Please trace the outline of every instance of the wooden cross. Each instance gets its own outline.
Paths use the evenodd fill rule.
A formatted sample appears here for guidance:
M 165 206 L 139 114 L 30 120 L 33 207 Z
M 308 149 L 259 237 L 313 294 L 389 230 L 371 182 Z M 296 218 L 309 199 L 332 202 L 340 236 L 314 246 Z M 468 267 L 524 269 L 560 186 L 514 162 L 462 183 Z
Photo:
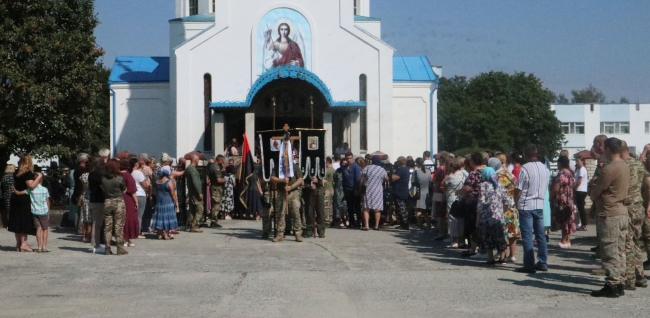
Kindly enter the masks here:
M 283 127 L 283 130 L 286 132 L 288 132 L 290 129 L 289 125 L 285 123 Z M 278 136 L 270 138 L 273 140 L 284 140 L 284 136 Z M 300 136 L 291 136 L 289 139 L 293 141 L 298 140 L 300 140 Z

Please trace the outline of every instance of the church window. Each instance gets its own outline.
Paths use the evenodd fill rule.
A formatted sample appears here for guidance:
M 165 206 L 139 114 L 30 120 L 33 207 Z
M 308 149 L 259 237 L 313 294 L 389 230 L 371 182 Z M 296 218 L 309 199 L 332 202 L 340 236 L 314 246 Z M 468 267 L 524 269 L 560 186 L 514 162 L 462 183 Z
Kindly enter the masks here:
M 210 74 L 205 74 L 204 77 L 204 151 L 212 151 L 212 111 L 210 107 L 210 103 L 212 99 L 212 80 Z
M 367 129 L 367 104 L 366 107 L 362 107 L 360 110 L 360 147 L 362 151 L 367 151 L 368 145 L 367 147 L 368 142 Z M 367 77 L 364 73 L 359 76 L 359 101 L 367 101 Z
M 212 0 L 212 12 L 216 12 L 216 0 Z
M 190 16 L 194 15 L 198 15 L 199 9 L 198 0 L 189 0 L 189 14 Z
M 359 15 L 359 0 L 354 0 L 354 15 Z

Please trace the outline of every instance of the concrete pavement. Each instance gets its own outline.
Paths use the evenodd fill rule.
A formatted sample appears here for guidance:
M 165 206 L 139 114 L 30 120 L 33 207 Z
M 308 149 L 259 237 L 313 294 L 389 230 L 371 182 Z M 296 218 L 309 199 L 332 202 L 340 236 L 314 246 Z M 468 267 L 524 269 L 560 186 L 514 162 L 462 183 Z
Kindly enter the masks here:
M 261 221 L 223 221 L 224 229 L 207 229 L 201 234 L 182 233 L 170 242 L 152 239 L 136 240 L 126 256 L 92 255 L 89 244 L 81 243 L 76 235 L 53 228 L 48 246 L 52 253 L 13 253 L 13 233 L 0 231 L 0 317 L 310 317 L 590 317 L 646 317 L 650 289 L 639 289 L 619 299 L 593 299 L 588 292 L 602 287 L 604 278 L 589 275 L 590 270 L 599 266 L 587 250 L 593 245 L 594 228 L 589 232 L 578 232 L 573 241 L 574 247 L 568 251 L 557 248 L 558 234 L 551 235 L 549 272 L 527 275 L 512 272 L 516 265 L 487 266 L 481 262 L 460 257 L 460 251 L 444 250 L 444 243 L 435 241 L 425 232 L 389 229 L 367 232 L 356 230 L 328 229 L 326 239 L 307 238 L 304 243 L 296 243 L 291 236 L 283 244 L 261 239 Z M 520 264 L 522 250 L 520 244 L 517 257 Z M 35 247 L 35 238 L 29 237 L 30 244 Z

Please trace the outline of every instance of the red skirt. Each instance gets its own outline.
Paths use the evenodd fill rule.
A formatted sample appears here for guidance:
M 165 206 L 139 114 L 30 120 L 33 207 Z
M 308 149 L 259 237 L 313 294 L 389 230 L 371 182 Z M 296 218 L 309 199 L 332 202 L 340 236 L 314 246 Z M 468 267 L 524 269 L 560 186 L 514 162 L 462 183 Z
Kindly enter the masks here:
M 122 195 L 124 199 L 126 208 L 126 215 L 124 227 L 124 239 L 126 240 L 137 239 L 140 234 L 140 228 L 137 210 L 133 196 L 125 194 Z

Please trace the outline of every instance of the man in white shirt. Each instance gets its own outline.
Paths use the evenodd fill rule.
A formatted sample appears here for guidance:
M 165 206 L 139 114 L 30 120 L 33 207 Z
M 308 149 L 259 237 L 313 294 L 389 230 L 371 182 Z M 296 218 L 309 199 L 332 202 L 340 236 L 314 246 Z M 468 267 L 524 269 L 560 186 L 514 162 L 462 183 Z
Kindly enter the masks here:
M 431 155 L 430 151 L 426 151 L 423 153 L 423 157 L 425 168 L 430 174 L 433 173 L 434 169 L 434 163 L 431 159 Z
M 578 229 L 580 231 L 586 231 L 587 221 L 587 216 L 585 208 L 585 200 L 587 196 L 588 191 L 588 187 L 589 177 L 587 171 L 585 167 L 585 163 L 584 158 L 578 156 L 575 160 L 575 181 L 574 188 L 575 202 L 580 215 L 581 225 Z
M 519 210 L 520 226 L 524 250 L 524 266 L 515 270 L 516 272 L 527 273 L 534 273 L 537 271 L 547 271 L 547 243 L 545 235 L 543 208 L 544 208 L 544 199 L 548 186 L 549 175 L 546 166 L 539 161 L 538 156 L 537 147 L 531 143 L 524 148 L 523 152 L 527 163 L 522 166 L 515 184 L 515 201 Z M 538 247 L 537 262 L 535 265 L 535 260 L 533 238 L 533 233 Z

